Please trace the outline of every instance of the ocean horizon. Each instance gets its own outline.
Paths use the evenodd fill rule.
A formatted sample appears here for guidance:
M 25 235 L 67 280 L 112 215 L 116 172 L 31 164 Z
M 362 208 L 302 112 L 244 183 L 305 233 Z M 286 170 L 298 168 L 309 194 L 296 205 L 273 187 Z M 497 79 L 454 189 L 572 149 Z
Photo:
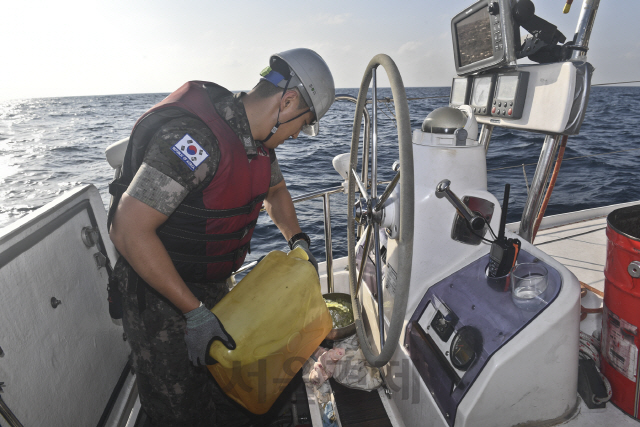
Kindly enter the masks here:
M 136 120 L 150 107 L 164 98 L 168 93 L 32 98 L 0 101 L 0 230 L 70 190 L 88 184 L 96 185 L 106 208 L 109 202 L 108 184 L 113 178 L 113 171 L 106 162 L 104 151 L 110 145 L 128 136 Z M 569 137 L 562 167 L 546 214 L 550 215 L 635 200 L 632 188 L 640 182 L 638 163 L 640 132 L 634 124 L 640 102 L 640 86 L 618 87 L 593 87 L 585 119 L 579 135 Z M 320 134 L 315 139 L 304 136 L 286 142 L 276 150 L 281 168 L 292 196 L 337 186 L 342 180 L 331 164 L 332 157 L 349 151 L 354 103 L 337 101 L 321 121 Z M 505 182 L 512 184 L 508 222 L 519 221 L 527 192 L 545 135 L 495 128 L 487 156 L 488 188 L 501 202 Z M 379 103 L 379 172 L 381 181 L 393 177 L 391 165 L 397 158 L 397 143 L 392 106 L 388 103 Z M 448 104 L 449 87 L 408 87 L 407 98 L 419 98 L 409 102 L 412 129 L 419 128 L 426 115 L 434 109 Z M 319 260 L 325 259 L 321 198 L 296 204 L 301 227 L 312 237 L 314 253 Z M 262 214 L 252 241 L 252 252 L 246 260 L 256 259 L 274 249 L 286 250 L 286 243 L 267 215 Z M 346 256 L 346 195 L 331 195 L 333 249 L 334 257 Z M 357 96 L 357 88 L 341 88 L 336 93 Z M 392 97 L 389 88 L 379 88 L 379 98 Z

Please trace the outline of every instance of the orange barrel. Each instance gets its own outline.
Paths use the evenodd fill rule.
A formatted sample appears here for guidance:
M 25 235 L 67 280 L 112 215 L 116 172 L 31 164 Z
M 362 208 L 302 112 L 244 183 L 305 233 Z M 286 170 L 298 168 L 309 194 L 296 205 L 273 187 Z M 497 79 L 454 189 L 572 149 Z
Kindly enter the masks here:
M 605 270 L 605 286 L 604 307 L 602 320 L 601 367 L 602 373 L 609 379 L 612 389 L 612 403 L 628 414 L 636 418 L 639 416 L 640 384 L 638 380 L 640 336 L 639 332 L 640 322 L 640 205 L 615 210 L 607 216 L 607 256 Z

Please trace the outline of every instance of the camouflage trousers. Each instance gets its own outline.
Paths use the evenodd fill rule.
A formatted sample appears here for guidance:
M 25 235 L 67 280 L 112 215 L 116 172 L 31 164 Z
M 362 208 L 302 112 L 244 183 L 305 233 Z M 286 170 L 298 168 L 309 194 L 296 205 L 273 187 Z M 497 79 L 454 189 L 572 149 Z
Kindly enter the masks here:
M 206 367 L 194 367 L 189 360 L 184 335 L 186 322 L 180 310 L 144 282 L 122 258 L 117 264 L 114 272 L 119 280 L 123 299 L 123 325 L 132 353 L 133 361 L 142 408 L 151 420 L 154 427 L 176 427 L 245 426 L 254 424 L 252 415 L 227 397 L 219 388 Z M 210 309 L 229 291 L 225 282 L 204 285 L 188 284 L 196 296 Z M 144 307 L 139 306 L 138 291 L 139 286 L 145 286 Z

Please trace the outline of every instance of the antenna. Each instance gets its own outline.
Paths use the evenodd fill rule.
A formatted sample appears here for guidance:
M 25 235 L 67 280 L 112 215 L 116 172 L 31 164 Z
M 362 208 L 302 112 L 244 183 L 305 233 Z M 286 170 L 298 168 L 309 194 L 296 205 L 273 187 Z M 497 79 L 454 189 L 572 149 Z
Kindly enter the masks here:
M 508 208 L 510 188 L 510 184 L 506 183 L 505 187 L 503 199 L 503 204 L 502 208 L 501 219 L 499 227 L 498 240 L 500 241 L 504 239 L 506 223 L 507 212 Z

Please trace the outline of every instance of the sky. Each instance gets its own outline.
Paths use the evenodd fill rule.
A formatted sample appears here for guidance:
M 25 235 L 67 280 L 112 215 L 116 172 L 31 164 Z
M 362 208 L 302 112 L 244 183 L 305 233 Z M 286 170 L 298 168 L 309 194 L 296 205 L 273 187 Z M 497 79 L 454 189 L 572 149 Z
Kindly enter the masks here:
M 397 63 L 406 87 L 449 86 L 455 73 L 451 43 L 450 18 L 474 2 L 458 0 L 405 0 L 401 1 L 359 0 L 288 1 L 228 0 L 56 0 L 4 0 L 0 5 L 3 21 L 1 25 L 0 100 L 45 97 L 140 93 L 169 93 L 189 80 L 209 80 L 236 91 L 253 88 L 272 53 L 302 46 L 316 50 L 330 66 L 337 88 L 358 87 L 368 62 L 375 54 L 386 53 Z M 640 2 L 635 0 L 603 0 L 598 11 L 587 58 L 596 68 L 592 84 L 640 80 L 640 40 L 637 19 L 640 14 Z M 536 14 L 553 23 L 570 39 L 574 33 L 582 2 L 575 0 L 569 15 L 562 15 L 564 0 L 536 0 Z M 379 86 L 388 86 L 385 76 L 379 76 Z

